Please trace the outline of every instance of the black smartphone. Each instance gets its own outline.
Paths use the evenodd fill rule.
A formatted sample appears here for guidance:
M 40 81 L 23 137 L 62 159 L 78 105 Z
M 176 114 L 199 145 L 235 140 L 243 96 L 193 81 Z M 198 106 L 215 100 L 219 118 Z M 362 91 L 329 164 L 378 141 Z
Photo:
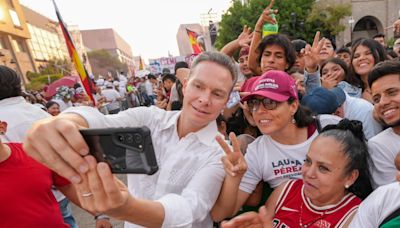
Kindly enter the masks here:
M 122 173 L 145 174 L 151 175 L 158 171 L 158 167 L 151 138 L 150 129 L 146 127 L 137 127 L 135 128 L 113 128 L 91 129 L 81 129 L 80 131 L 88 146 L 89 146 L 90 154 L 94 156 L 98 162 L 107 162 L 113 173 Z

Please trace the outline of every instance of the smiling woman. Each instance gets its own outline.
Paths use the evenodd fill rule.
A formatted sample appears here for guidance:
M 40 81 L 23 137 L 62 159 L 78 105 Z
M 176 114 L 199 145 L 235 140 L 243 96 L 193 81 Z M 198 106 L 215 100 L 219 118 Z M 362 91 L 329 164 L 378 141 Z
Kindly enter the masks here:
M 387 54 L 383 46 L 376 41 L 372 39 L 361 39 L 352 44 L 351 67 L 352 77 L 350 77 L 349 83 L 362 89 L 362 98 L 372 102 L 370 88 L 368 84 L 368 75 L 376 64 L 383 61 L 387 59 Z
M 234 215 L 250 197 L 251 193 L 263 191 L 257 187 L 260 182 L 267 182 L 272 188 L 276 188 L 282 183 L 288 180 L 301 178 L 301 169 L 307 152 L 311 143 L 318 136 L 317 122 L 326 127 L 328 123 L 337 123 L 339 118 L 333 116 L 327 115 L 317 121 L 313 117 L 310 111 L 299 104 L 297 91 L 295 81 L 284 71 L 271 70 L 256 79 L 250 90 L 250 94 L 241 100 L 247 103 L 255 123 L 263 135 L 259 137 L 252 143 L 247 148 L 245 156 L 237 157 L 230 157 L 231 151 L 227 149 L 227 159 L 232 165 L 248 164 L 247 172 L 238 173 L 234 170 L 229 171 L 224 183 L 219 197 L 212 211 L 213 218 L 218 221 Z
M 264 213 L 259 214 L 252 212 L 241 215 L 222 225 L 224 228 L 241 227 L 245 225 L 264 225 L 263 227 L 281 227 L 345 227 L 350 223 L 357 210 L 362 198 L 366 198 L 372 190 L 368 165 L 368 153 L 362 129 L 361 122 L 344 119 L 337 125 L 330 125 L 323 129 L 321 134 L 313 141 L 302 169 L 303 180 L 292 180 L 278 187 L 272 194 L 266 204 L 266 209 L 260 210 Z

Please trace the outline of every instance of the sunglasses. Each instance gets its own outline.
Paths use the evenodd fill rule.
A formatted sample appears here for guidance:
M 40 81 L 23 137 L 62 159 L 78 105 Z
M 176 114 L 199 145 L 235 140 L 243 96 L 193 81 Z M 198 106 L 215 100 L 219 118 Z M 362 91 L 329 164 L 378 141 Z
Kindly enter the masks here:
M 247 103 L 250 111 L 253 112 L 257 111 L 259 108 L 260 107 L 260 103 L 262 103 L 265 109 L 268 110 L 273 110 L 277 108 L 277 106 L 282 102 L 278 102 L 270 99 L 269 98 L 257 99 L 253 98 L 255 99 L 249 99 Z

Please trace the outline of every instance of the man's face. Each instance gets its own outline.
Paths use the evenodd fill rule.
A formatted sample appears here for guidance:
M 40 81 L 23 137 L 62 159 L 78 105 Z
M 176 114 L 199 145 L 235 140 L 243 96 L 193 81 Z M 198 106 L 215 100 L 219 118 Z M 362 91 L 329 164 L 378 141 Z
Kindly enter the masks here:
M 386 46 L 384 37 L 378 37 L 374 38 L 374 40 L 381 44 L 382 46 L 386 48 Z
M 338 58 L 342 60 L 346 63 L 348 67 L 350 67 L 351 61 L 351 56 L 350 54 L 346 52 L 341 52 L 343 53 L 339 53 L 337 54 L 337 58 Z
M 4 135 L 6 133 L 7 129 L 7 123 L 3 121 L 0 121 L 0 135 Z
M 305 61 L 304 54 L 300 53 L 297 53 L 296 56 L 296 60 L 293 66 L 298 68 L 303 71 L 304 71 L 305 67 Z
M 241 73 L 246 76 L 249 76 L 253 74 L 251 70 L 249 69 L 248 64 L 248 55 L 242 55 L 239 59 L 239 65 Z
M 163 85 L 166 91 L 170 91 L 174 83 L 172 80 L 166 79 L 163 83 Z
M 374 81 L 371 86 L 372 98 L 374 105 L 375 111 L 381 120 L 382 119 L 384 123 L 393 128 L 396 133 L 400 134 L 400 74 L 389 74 Z
M 273 44 L 275 45 L 267 45 L 262 53 L 261 57 L 261 61 L 260 64 L 262 73 L 264 73 L 270 70 L 278 70 L 285 71 L 288 66 L 288 65 L 285 54 L 285 50 L 280 46 Z
M 158 83 L 157 79 L 153 78 L 150 79 L 150 80 L 152 84 L 156 85 Z
M 193 68 L 190 76 L 187 82 L 184 82 L 183 89 L 183 93 L 184 97 L 181 118 L 186 118 L 182 121 L 185 122 L 190 123 L 195 130 L 199 130 L 207 125 L 218 117 L 225 105 L 229 97 L 230 92 L 233 86 L 232 76 L 229 70 L 213 62 L 206 61 L 200 63 L 194 68 Z
M 330 40 L 326 39 L 324 44 L 319 54 L 320 60 L 321 62 L 327 60 L 327 59 L 335 56 L 335 51 L 333 47 L 332 42 Z

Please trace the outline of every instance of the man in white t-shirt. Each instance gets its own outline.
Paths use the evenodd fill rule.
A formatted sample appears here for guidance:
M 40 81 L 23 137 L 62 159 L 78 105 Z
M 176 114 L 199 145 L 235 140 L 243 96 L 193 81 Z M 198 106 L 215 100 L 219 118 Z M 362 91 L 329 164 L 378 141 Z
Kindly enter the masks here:
M 120 105 L 119 101 L 121 100 L 121 96 L 120 93 L 113 88 L 113 84 L 109 82 L 106 83 L 106 87 L 103 91 L 102 89 L 102 95 L 106 98 L 106 102 L 110 102 L 106 106 L 109 114 L 115 114 L 119 112 L 120 110 Z
M 334 114 L 342 118 L 346 118 L 352 120 L 360 120 L 363 124 L 363 130 L 366 138 L 369 139 L 377 134 L 382 131 L 382 127 L 378 121 L 373 118 L 373 105 L 367 101 L 360 98 L 352 97 L 347 94 L 339 87 L 335 87 L 329 90 L 323 87 L 317 87 L 312 90 L 306 95 L 303 98 L 301 102 L 304 105 L 308 107 L 317 114 Z
M 391 223 L 388 217 L 397 210 L 400 210 L 400 184 L 398 183 L 400 175 L 397 176 L 397 181 L 390 184 L 385 185 L 381 186 L 371 193 L 360 205 L 358 211 L 349 227 L 352 228 L 377 227 L 381 227 L 383 228 L 382 223 Z M 386 227 L 396 227 L 400 224 L 399 215 L 393 216 L 393 220 L 391 226 Z M 394 162 L 396 166 L 398 171 L 400 167 L 400 153 L 398 153 L 396 158 Z
M 140 107 L 126 110 L 115 115 L 102 115 L 94 109 L 89 107 L 80 107 L 69 110 L 53 119 L 43 121 L 32 128 L 25 144 L 25 148 L 31 156 L 70 180 L 76 185 L 83 207 L 102 212 L 118 219 L 130 222 L 126 227 L 135 227 L 139 225 L 147 227 L 212 227 L 210 211 L 218 196 L 225 174 L 221 161 L 223 152 L 214 138 L 219 134 L 215 120 L 224 108 L 237 77 L 237 73 L 232 61 L 225 55 L 215 52 L 203 52 L 194 60 L 188 80 L 183 83 L 184 98 L 182 111 L 174 112 L 168 112 L 155 107 Z M 104 163 L 96 164 L 92 156 L 88 156 L 88 147 L 79 132 L 79 126 L 93 128 L 104 127 L 130 127 L 147 126 L 151 131 L 155 154 L 159 167 L 158 172 L 151 176 L 145 175 L 128 175 L 128 189 L 112 175 L 108 166 Z M 54 132 L 48 137 L 43 137 L 43 132 Z
M 372 94 L 372 98 L 376 115 L 388 126 L 388 128 L 368 141 L 368 145 L 372 160 L 374 164 L 372 168 L 373 186 L 374 188 L 394 182 L 397 170 L 393 162 L 396 156 L 400 151 L 400 61 L 386 61 L 376 65 L 370 74 L 368 79 Z

